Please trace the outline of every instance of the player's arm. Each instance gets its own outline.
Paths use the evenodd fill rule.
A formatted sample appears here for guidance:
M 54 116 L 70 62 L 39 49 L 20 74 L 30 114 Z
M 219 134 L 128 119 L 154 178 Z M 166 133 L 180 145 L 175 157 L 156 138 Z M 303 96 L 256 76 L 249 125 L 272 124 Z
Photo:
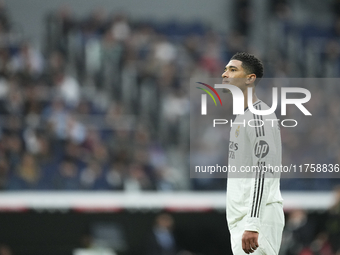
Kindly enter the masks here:
M 273 127 L 267 125 L 260 127 L 253 127 L 247 126 L 246 129 L 252 152 L 252 165 L 257 167 L 257 171 L 253 173 L 251 181 L 251 190 L 250 188 L 248 211 L 246 218 L 245 231 L 242 240 L 243 249 L 246 253 L 250 253 L 258 247 L 258 235 L 260 228 L 261 219 L 263 216 L 263 211 L 267 202 L 271 180 L 273 176 L 267 176 L 272 174 L 265 168 L 270 165 L 274 165 L 277 152 L 278 151 L 274 143 L 275 135 L 275 131 Z M 253 115 L 254 119 L 262 119 L 262 116 Z M 259 126 L 261 122 L 256 123 L 256 120 L 254 126 Z

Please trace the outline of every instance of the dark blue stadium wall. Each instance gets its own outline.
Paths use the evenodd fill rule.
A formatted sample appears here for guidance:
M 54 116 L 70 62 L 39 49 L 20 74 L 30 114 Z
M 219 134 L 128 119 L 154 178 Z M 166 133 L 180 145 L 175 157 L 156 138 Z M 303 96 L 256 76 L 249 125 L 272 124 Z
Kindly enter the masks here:
M 108 225 L 113 225 L 120 229 L 122 240 L 125 241 L 125 251 L 117 252 L 120 255 L 146 255 L 147 246 L 154 220 L 157 214 L 156 212 L 129 212 L 107 213 L 76 213 L 72 212 L 66 213 L 55 212 L 53 213 L 45 212 L 39 213 L 35 211 L 27 211 L 29 212 L 11 213 L 0 213 L 0 245 L 5 244 L 9 246 L 15 255 L 71 255 L 73 250 L 82 246 L 86 243 L 86 239 L 90 236 L 94 225 L 100 223 Z M 174 220 L 174 233 L 179 249 L 210 255 L 229 254 L 229 236 L 225 219 L 225 213 L 213 212 L 201 213 L 196 212 L 186 213 L 172 213 Z

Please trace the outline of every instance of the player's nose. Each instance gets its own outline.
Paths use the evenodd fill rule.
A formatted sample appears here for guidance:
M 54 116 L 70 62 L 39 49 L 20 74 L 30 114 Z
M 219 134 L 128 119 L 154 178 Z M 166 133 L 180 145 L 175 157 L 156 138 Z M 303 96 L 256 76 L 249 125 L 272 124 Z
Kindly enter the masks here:
M 222 73 L 222 78 L 228 78 L 228 74 L 226 70 L 225 72 Z

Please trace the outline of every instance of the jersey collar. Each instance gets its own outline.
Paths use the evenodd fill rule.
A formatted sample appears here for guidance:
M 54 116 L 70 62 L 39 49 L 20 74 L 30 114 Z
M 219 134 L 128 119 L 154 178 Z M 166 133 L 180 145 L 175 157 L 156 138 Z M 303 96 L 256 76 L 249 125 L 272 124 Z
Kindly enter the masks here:
M 254 104 L 253 102 L 253 106 L 255 106 L 261 102 L 262 101 L 258 99 Z M 250 108 L 246 107 L 244 111 L 245 112 Z

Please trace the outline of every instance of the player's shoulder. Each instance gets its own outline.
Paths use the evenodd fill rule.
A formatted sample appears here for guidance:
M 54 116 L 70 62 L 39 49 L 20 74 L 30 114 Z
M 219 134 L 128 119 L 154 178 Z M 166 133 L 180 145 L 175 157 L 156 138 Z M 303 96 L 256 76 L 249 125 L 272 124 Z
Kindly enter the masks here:
M 251 109 L 251 107 L 248 106 L 245 110 L 244 112 L 246 119 L 253 119 L 256 114 L 253 113 Z M 256 101 L 254 104 L 253 102 L 252 109 L 253 108 L 257 110 L 260 110 L 258 109 L 264 107 L 260 105 L 262 104 L 260 103 L 264 103 L 260 100 Z
M 259 119 L 276 119 L 276 115 L 274 111 L 273 113 L 266 115 L 259 115 L 255 113 L 254 113 L 247 107 L 245 111 L 245 115 L 250 119 L 254 118 Z M 270 108 L 266 103 L 261 100 L 258 100 L 253 104 L 253 108 L 258 111 L 262 111 L 270 109 Z
M 262 110 L 269 110 L 270 108 L 265 102 L 261 101 L 259 105 L 260 105 L 259 108 L 260 111 L 261 109 L 262 107 Z M 262 116 L 265 118 L 263 119 L 277 119 L 277 117 L 275 113 L 275 110 L 274 112 L 267 115 Z

